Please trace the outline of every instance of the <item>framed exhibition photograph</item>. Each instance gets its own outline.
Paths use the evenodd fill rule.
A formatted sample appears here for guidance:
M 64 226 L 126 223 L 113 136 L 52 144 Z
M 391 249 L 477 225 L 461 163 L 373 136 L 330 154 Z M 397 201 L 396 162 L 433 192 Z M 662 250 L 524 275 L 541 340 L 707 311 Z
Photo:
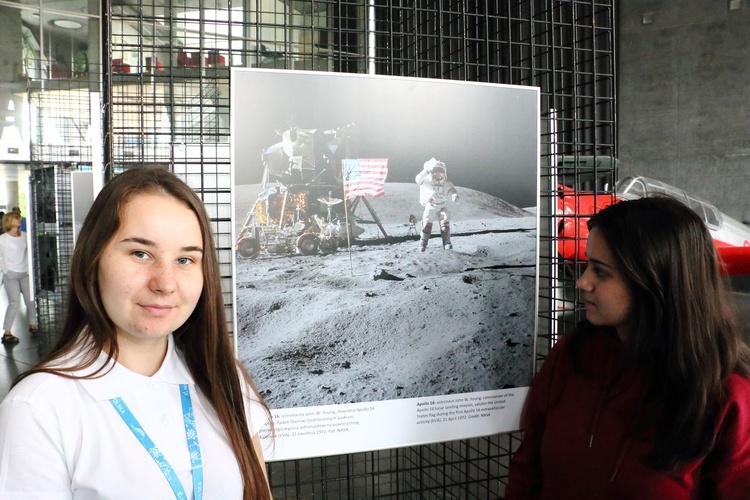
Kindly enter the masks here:
M 231 77 L 232 194 L 235 332 L 238 355 L 274 414 L 275 437 L 260 433 L 270 443 L 267 460 L 283 460 L 391 448 L 474 437 L 519 429 L 520 411 L 533 375 L 538 280 L 539 89 L 528 87 L 413 78 L 277 70 L 233 69 Z

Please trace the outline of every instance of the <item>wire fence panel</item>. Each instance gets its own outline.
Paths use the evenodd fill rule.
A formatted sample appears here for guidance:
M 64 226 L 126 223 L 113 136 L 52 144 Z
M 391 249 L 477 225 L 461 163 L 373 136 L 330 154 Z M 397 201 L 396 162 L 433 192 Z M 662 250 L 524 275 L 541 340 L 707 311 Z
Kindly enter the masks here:
M 558 207 L 566 186 L 608 196 L 617 177 L 614 0 L 459 0 L 311 0 L 303 1 L 227 0 L 166 2 L 162 0 L 113 1 L 101 17 L 105 56 L 103 65 L 91 64 L 87 73 L 31 78 L 28 91 L 35 119 L 31 155 L 33 212 L 38 223 L 34 241 L 39 321 L 50 333 L 61 329 L 73 235 L 70 214 L 70 172 L 86 170 L 97 156 L 96 145 L 103 142 L 103 171 L 107 179 L 131 167 L 168 168 L 184 179 L 202 196 L 214 224 L 225 289 L 228 317 L 232 318 L 231 259 L 234 250 L 231 231 L 230 68 L 241 67 L 346 72 L 535 86 L 541 88 L 541 162 L 539 302 L 537 360 L 542 360 L 561 332 L 572 326 L 581 313 L 574 284 L 581 263 L 561 258 Z M 501 499 L 508 472 L 508 461 L 520 442 L 521 432 L 479 438 L 398 449 L 271 463 L 268 467 L 274 498 L 333 499 L 370 498 Z M 100 138 L 83 133 L 99 101 L 103 132 Z

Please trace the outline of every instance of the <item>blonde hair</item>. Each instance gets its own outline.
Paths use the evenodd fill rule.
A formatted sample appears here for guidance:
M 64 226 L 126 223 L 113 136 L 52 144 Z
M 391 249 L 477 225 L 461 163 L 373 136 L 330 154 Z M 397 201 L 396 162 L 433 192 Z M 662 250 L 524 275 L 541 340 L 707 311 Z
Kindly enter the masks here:
M 2 219 L 2 226 L 4 231 L 7 232 L 11 230 L 10 223 L 13 218 L 18 218 L 20 221 L 21 217 L 18 213 L 13 212 L 9 212 L 4 215 Z

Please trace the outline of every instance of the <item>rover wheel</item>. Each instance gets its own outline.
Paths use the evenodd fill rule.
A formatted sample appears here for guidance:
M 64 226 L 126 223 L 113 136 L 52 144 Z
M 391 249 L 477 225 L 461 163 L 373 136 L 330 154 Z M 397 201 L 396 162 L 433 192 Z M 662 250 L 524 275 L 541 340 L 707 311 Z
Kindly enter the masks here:
M 241 258 L 246 259 L 254 259 L 259 255 L 260 251 L 260 246 L 259 242 L 256 238 L 252 237 L 245 237 L 240 239 L 237 243 L 236 247 L 237 253 Z
M 304 255 L 310 255 L 318 253 L 319 244 L 319 240 L 316 234 L 310 233 L 306 233 L 297 238 L 296 246 L 299 252 Z
M 335 252 L 338 246 L 338 243 L 335 238 L 325 239 L 320 241 L 319 246 L 321 253 L 327 254 Z

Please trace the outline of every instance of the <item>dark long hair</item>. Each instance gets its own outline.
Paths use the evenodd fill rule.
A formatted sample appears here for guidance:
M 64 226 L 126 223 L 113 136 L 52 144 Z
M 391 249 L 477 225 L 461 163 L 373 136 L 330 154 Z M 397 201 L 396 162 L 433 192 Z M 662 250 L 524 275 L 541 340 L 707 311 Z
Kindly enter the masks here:
M 119 228 L 124 205 L 137 194 L 163 194 L 184 203 L 197 216 L 203 238 L 203 290 L 195 309 L 188 319 L 174 334 L 175 345 L 182 352 L 196 384 L 215 410 L 236 457 L 243 477 L 245 500 L 271 498 L 263 469 L 255 452 L 247 424 L 240 374 L 253 386 L 247 373 L 237 361 L 230 343 L 221 286 L 221 278 L 210 220 L 201 201 L 192 189 L 173 174 L 161 169 L 132 169 L 117 176 L 106 184 L 94 202 L 84 222 L 72 257 L 69 300 L 65 325 L 57 346 L 52 353 L 30 370 L 21 375 L 16 382 L 33 373 L 44 372 L 70 377 L 70 371 L 91 366 L 105 346 L 109 346 L 109 358 L 117 357 L 118 347 L 116 330 L 102 303 L 97 282 L 99 263 L 104 249 Z M 87 353 L 76 367 L 60 366 L 59 360 L 77 348 L 80 336 L 85 332 Z M 255 396 L 267 411 L 265 404 L 254 389 Z
M 619 202 L 609 206 L 592 217 L 588 223 L 589 229 L 597 228 L 609 247 L 633 297 L 633 304 L 628 333 L 624 348 L 627 362 L 637 364 L 650 374 L 645 404 L 657 408 L 656 441 L 651 461 L 658 468 L 673 469 L 688 461 L 707 455 L 714 443 L 727 379 L 732 372 L 750 376 L 750 353 L 735 324 L 735 317 L 720 271 L 714 244 L 706 226 L 698 215 L 681 202 L 664 196 Z

